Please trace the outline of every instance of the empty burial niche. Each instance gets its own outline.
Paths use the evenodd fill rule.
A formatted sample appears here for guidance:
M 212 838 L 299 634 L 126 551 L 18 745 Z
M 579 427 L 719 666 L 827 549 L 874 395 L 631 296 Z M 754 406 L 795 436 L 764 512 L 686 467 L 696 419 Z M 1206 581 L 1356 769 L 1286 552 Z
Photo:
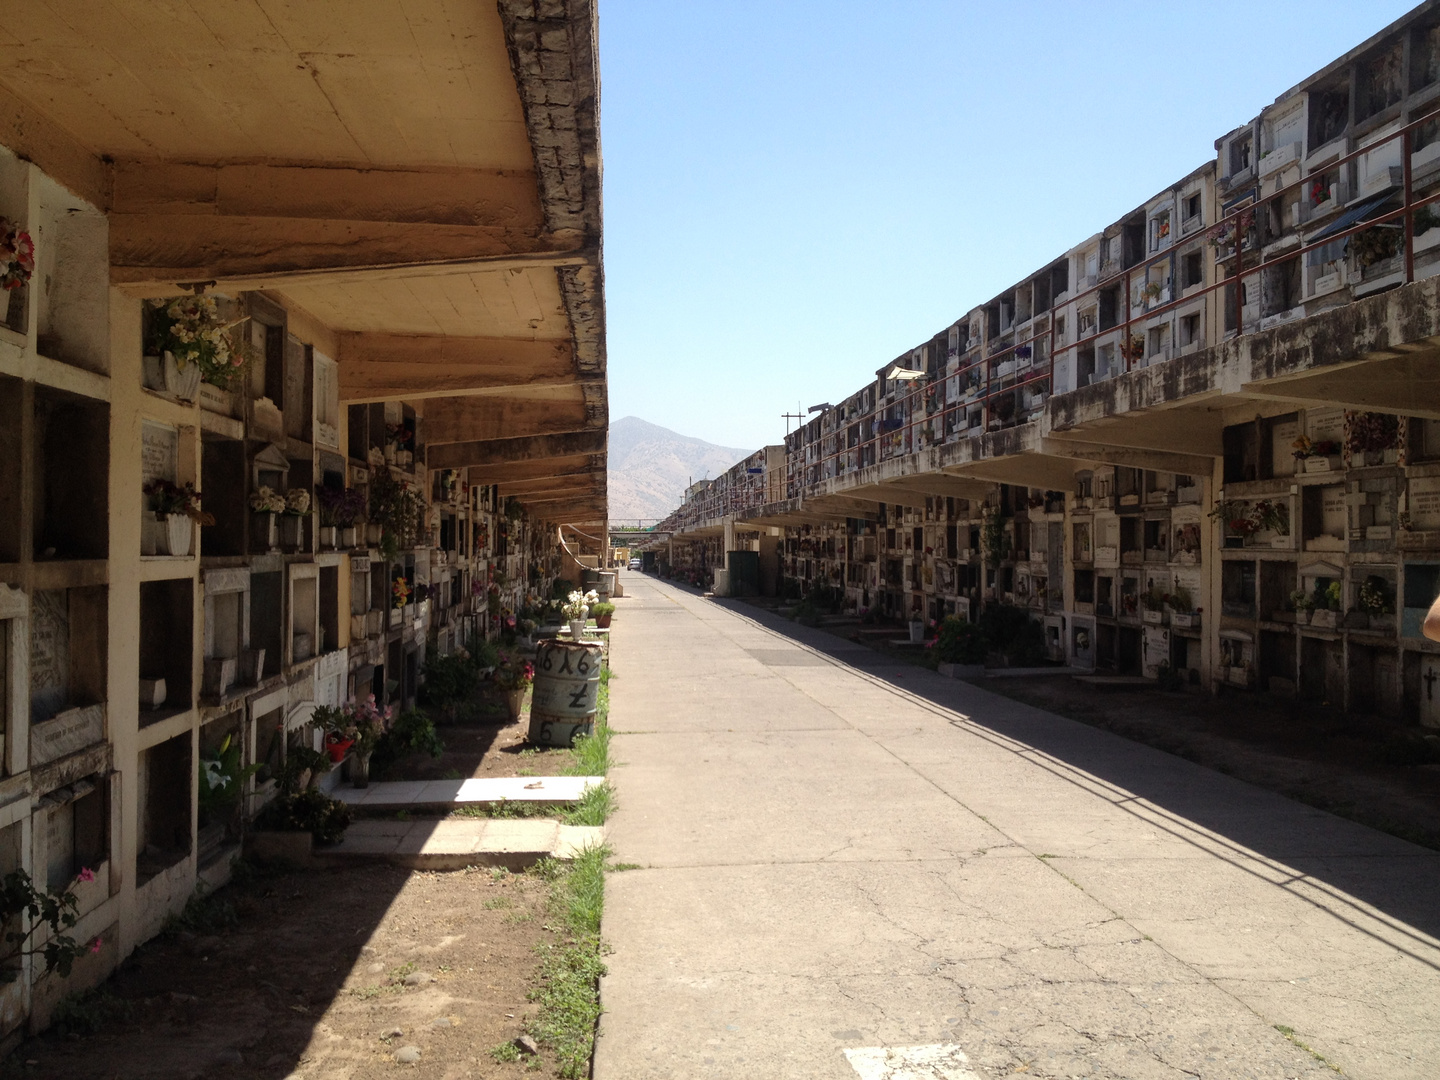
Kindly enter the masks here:
M 105 776 L 95 774 L 48 793 L 39 800 L 39 808 L 44 815 L 44 846 L 43 861 L 48 891 L 58 894 L 70 887 L 82 870 L 96 871 L 108 861 L 108 791 Z
M 294 576 L 291 582 L 291 616 L 290 635 L 292 655 L 292 662 L 298 663 L 316 655 L 321 648 L 318 620 L 318 579 L 314 576 Z M 291 567 L 292 573 L 300 569 L 299 565 Z
M 206 432 L 201 447 L 201 486 L 204 510 L 215 518 L 215 525 L 201 526 L 202 549 L 207 556 L 223 555 L 232 556 L 244 554 L 247 524 L 245 442 L 222 437 Z
M 102 704 L 106 699 L 107 595 L 104 585 L 66 590 L 37 590 L 31 597 L 30 634 L 30 718 L 33 726 L 69 710 Z M 35 748 L 32 733 L 32 755 Z
M 22 460 L 22 413 L 24 408 L 23 385 L 22 380 L 0 376 L 0 460 L 10 463 L 9 467 L 0 470 L 0 563 L 17 562 L 20 558 L 21 536 L 21 500 L 22 484 L 19 464 Z M 0 296 L 0 307 L 4 297 Z
M 282 637 L 283 599 L 283 572 L 254 572 L 251 577 L 250 628 L 251 649 L 265 649 L 263 674 L 267 677 L 278 673 L 283 663 Z
M 45 387 L 35 388 L 33 536 L 35 559 L 104 559 L 108 554 L 109 409 L 108 404 Z
M 317 652 L 322 653 L 333 651 L 338 648 L 340 639 L 339 630 L 340 623 L 339 566 L 322 566 L 319 571 L 318 586 L 319 620 L 319 637 Z
M 107 215 L 71 195 L 63 187 L 37 171 L 31 173 L 38 186 L 39 210 L 36 234 L 36 266 L 31 285 L 39 288 L 38 319 L 38 347 L 40 354 L 101 374 L 108 374 L 109 338 L 109 264 Z
M 140 612 L 139 669 L 141 698 L 140 723 L 142 727 L 187 710 L 192 707 L 193 589 L 193 579 L 184 578 L 140 583 Z
M 191 732 L 186 732 L 142 752 L 138 792 L 141 811 L 141 833 L 136 870 L 137 884 L 143 885 L 158 874 L 186 859 L 191 851 L 191 794 L 194 789 L 191 766 Z
M 245 782 L 226 770 L 226 762 L 244 762 L 243 712 L 234 711 L 204 724 L 200 730 L 199 767 L 196 778 L 198 815 L 197 824 L 197 862 L 202 866 L 230 840 L 239 839 L 241 797 Z

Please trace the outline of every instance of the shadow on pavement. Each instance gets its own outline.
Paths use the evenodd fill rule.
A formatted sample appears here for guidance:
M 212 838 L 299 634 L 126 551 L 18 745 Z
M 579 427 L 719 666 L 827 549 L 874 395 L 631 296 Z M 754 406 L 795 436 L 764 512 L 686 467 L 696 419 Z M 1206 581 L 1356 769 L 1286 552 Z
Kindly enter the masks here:
M 1129 804 L 1136 796 L 1171 818 L 1165 829 L 1175 837 L 1197 844 L 1196 828 L 1212 834 L 1205 848 L 1228 847 L 1227 860 L 1251 873 L 1261 872 L 1252 859 L 1255 854 L 1295 870 L 1331 899 L 1319 904 L 1343 921 L 1370 921 L 1375 916 L 1354 904 L 1355 899 L 1406 925 L 1392 927 L 1403 938 L 1410 929 L 1440 938 L 1440 854 L 1404 841 L 1151 747 L 938 674 L 820 630 L 799 625 L 740 600 L 711 599 L 715 603 L 798 644 L 825 654 L 833 661 L 938 707 L 947 721 L 960 724 L 1019 753 L 1034 749 L 1052 761 L 1027 753 L 1028 762 L 1093 791 L 1096 786 L 1071 772 L 1078 769 L 1111 790 L 1099 796 L 1134 814 Z M 1271 871 L 1264 880 L 1275 881 L 1280 876 Z

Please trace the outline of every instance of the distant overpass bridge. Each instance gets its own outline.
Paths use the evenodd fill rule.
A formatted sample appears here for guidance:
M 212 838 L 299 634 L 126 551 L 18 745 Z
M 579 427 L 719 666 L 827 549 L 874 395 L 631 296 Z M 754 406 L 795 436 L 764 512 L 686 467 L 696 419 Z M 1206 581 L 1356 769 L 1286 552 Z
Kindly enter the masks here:
M 610 546 L 615 547 L 634 547 L 658 539 L 667 537 L 669 533 L 657 533 L 656 528 L 662 519 L 630 519 L 616 520 L 612 519 L 609 523 Z

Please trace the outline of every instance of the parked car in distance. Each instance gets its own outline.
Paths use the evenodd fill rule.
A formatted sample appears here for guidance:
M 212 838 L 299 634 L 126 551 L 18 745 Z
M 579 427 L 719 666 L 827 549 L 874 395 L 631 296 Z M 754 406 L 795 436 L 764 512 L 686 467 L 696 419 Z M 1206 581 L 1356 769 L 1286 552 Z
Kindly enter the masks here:
M 633 570 L 640 570 L 642 566 L 642 560 L 637 557 L 629 559 L 628 569 Z

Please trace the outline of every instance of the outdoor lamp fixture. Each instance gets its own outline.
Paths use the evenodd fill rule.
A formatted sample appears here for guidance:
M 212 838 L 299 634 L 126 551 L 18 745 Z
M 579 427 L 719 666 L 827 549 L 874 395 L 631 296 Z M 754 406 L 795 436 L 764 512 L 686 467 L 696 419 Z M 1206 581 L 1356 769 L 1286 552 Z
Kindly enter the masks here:
M 809 413 L 819 412 L 833 408 L 831 404 L 827 402 L 811 406 L 808 410 Z
M 901 367 L 899 364 L 893 364 L 884 374 L 884 378 L 888 380 L 905 381 L 913 381 L 924 377 L 924 372 Z

